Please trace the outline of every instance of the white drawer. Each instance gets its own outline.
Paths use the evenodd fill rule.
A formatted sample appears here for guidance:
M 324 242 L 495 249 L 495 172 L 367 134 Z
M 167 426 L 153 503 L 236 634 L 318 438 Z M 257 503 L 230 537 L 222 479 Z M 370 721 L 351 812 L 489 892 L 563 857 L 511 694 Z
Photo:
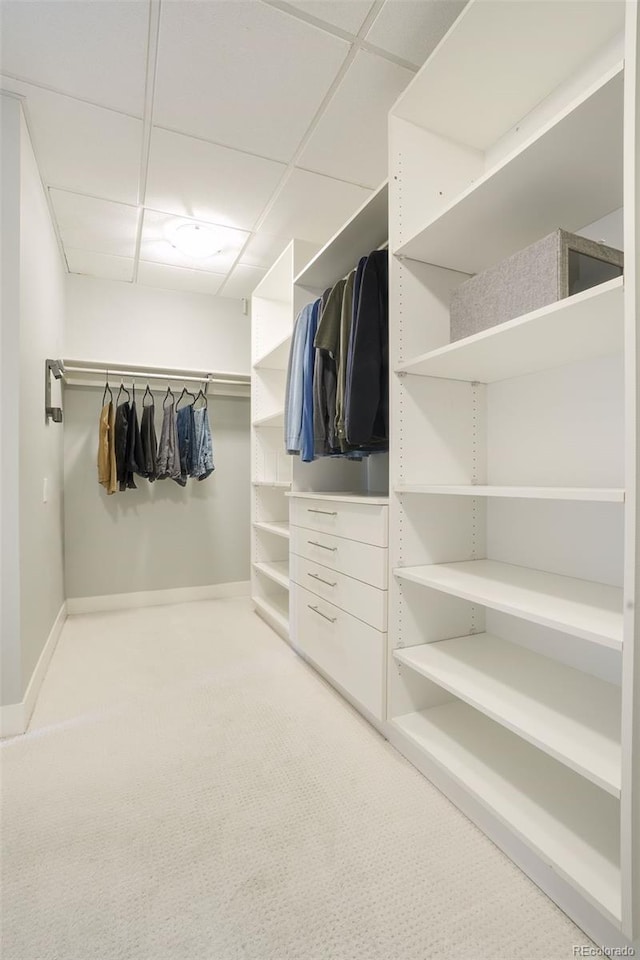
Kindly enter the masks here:
M 386 505 L 292 497 L 290 508 L 290 523 L 307 528 L 362 542 L 384 547 L 388 546 L 388 509 Z
M 328 679 L 333 681 L 378 719 L 383 720 L 385 704 L 384 677 L 384 660 L 387 635 L 369 626 L 333 605 L 323 600 L 296 584 L 292 584 L 292 624 L 291 641 L 293 646 L 301 651 Z
M 387 580 L 388 549 L 359 542 L 300 527 L 290 526 L 290 548 L 291 552 L 310 560 L 386 591 L 388 585 Z
M 387 631 L 387 591 L 379 589 L 334 570 L 291 553 L 290 560 L 290 578 L 304 588 L 327 600 L 378 630 Z

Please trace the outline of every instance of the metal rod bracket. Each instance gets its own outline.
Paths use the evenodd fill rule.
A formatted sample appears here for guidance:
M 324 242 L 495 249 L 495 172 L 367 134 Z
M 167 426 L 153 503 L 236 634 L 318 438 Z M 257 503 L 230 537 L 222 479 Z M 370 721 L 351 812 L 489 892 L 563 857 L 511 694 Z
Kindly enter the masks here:
M 45 422 L 52 420 L 56 423 L 61 423 L 63 420 L 63 412 L 61 407 L 53 407 L 51 404 L 51 374 L 57 381 L 63 378 L 63 367 L 61 361 L 50 359 L 45 359 Z

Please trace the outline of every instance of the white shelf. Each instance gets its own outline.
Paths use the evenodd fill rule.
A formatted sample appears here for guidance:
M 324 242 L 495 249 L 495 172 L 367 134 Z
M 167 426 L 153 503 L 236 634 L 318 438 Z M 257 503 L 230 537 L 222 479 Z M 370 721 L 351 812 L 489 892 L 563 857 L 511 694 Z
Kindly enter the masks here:
M 619 925 L 621 909 L 621 885 L 619 863 L 619 804 L 615 799 L 465 704 L 451 701 L 441 706 L 393 719 L 392 724 L 430 760 L 442 769 L 587 898 Z
M 621 748 L 620 743 L 621 701 L 620 688 L 489 634 L 483 633 L 394 650 L 395 659 L 447 690 L 619 799 L 621 783 Z
M 621 64 L 607 75 L 607 80 L 564 111 L 540 132 L 486 173 L 394 251 L 397 255 L 471 274 L 480 272 L 560 227 L 574 231 L 605 216 L 622 205 L 622 165 L 623 70 Z
M 554 90 L 578 71 L 605 45 L 624 30 L 624 3 L 611 1 L 582 3 L 578 13 L 571 3 L 517 2 L 470 2 L 391 110 L 393 114 L 457 143 L 484 150 L 506 133 Z M 508 80 L 517 76 L 517 83 Z
M 320 291 L 332 285 L 356 266 L 359 258 L 380 247 L 388 238 L 388 184 L 386 180 L 365 202 L 353 216 L 327 243 L 294 279 L 295 285 L 306 287 Z
M 272 580 L 288 591 L 290 582 L 289 577 L 289 563 L 286 559 L 285 561 L 254 562 L 253 566 L 259 572 Z
M 255 427 L 280 427 L 284 425 L 284 410 L 278 410 L 267 415 L 254 420 L 252 425 Z
M 282 600 L 274 595 L 267 597 L 253 597 L 253 601 L 258 612 L 264 616 L 266 620 L 272 624 L 283 636 L 288 637 L 289 627 L 289 621 L 288 606 L 287 602 Z
M 395 370 L 400 373 L 473 382 L 490 383 L 513 377 L 526 375 L 566 364 L 623 352 L 624 300 L 623 278 L 619 277 L 578 294 L 399 364 Z
M 291 481 L 279 481 L 257 480 L 252 480 L 252 486 L 263 487 L 281 489 L 289 489 L 291 486 Z
M 286 370 L 288 366 L 289 355 L 292 338 L 292 334 L 288 333 L 284 338 L 268 351 L 254 363 L 254 369 L 269 369 Z
M 397 568 L 393 573 L 398 579 L 413 582 L 506 613 L 618 650 L 622 649 L 622 590 L 608 585 L 545 572 L 491 560 L 484 559 L 450 563 Z
M 253 526 L 257 529 L 289 540 L 290 536 L 289 522 L 254 521 Z
M 417 484 L 399 484 L 394 488 L 396 494 L 415 494 L 459 496 L 562 500 L 623 503 L 625 498 L 624 488 L 586 488 L 564 487 L 476 485 L 439 485 Z

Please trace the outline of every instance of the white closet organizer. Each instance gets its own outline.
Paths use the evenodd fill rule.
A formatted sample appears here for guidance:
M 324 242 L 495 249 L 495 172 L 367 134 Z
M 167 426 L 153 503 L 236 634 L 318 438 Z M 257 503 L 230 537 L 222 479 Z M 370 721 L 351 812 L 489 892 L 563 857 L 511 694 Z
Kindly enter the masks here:
M 388 565 L 388 454 L 377 454 L 358 462 L 326 457 L 307 464 L 294 457 L 290 512 L 291 644 L 361 712 L 378 727 L 384 722 L 386 695 L 386 652 Z M 386 244 L 388 237 L 388 184 L 383 183 L 294 279 L 295 299 L 303 304 L 316 298 L 356 266 L 360 257 Z
M 640 666 L 635 656 L 636 514 L 636 360 L 638 220 L 638 13 L 636 3 L 472 0 L 394 107 L 390 114 L 391 378 L 390 616 L 386 729 L 392 742 L 495 840 L 575 921 L 604 946 L 625 946 L 640 935 Z M 450 293 L 464 280 L 560 227 L 620 245 L 593 224 L 624 207 L 625 276 L 457 342 L 449 343 Z
M 291 242 L 254 291 L 252 298 L 252 420 L 251 443 L 252 485 L 252 536 L 251 549 L 252 571 L 252 598 L 257 612 L 287 640 L 289 636 L 288 567 L 289 539 L 288 504 L 284 494 L 291 488 L 292 464 L 284 450 L 283 435 L 285 383 L 292 331 L 296 312 L 302 304 L 297 303 L 292 279 L 316 251 L 318 246 L 297 240 Z
M 293 646 L 340 690 L 362 712 L 375 722 L 384 721 L 388 564 L 388 498 L 369 495 L 292 493 L 290 509 L 291 529 L 292 627 L 291 634 Z

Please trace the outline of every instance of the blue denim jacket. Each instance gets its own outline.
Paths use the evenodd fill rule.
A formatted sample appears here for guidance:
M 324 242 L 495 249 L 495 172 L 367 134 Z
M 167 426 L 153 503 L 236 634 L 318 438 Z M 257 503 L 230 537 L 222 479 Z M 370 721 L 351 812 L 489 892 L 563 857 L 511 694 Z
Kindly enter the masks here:
M 192 468 L 191 476 L 200 480 L 206 479 L 215 470 L 213 458 L 212 441 L 207 406 L 193 410 L 194 424 Z

